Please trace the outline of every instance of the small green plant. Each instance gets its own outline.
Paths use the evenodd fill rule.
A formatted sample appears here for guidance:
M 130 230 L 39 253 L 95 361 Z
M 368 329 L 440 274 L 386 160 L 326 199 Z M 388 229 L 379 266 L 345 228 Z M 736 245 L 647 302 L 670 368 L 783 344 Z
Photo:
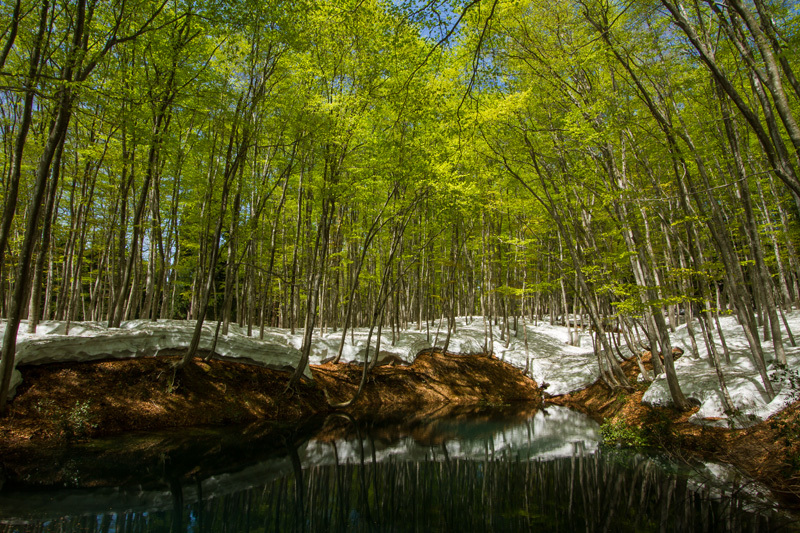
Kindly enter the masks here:
M 616 407 L 620 407 L 625 405 L 628 400 L 629 396 L 626 392 L 622 392 L 618 394 L 614 400 L 612 405 Z
M 648 441 L 641 428 L 629 424 L 622 420 L 615 422 L 607 422 L 601 425 L 601 435 L 603 444 L 607 446 L 636 447 L 644 447 L 649 445 Z
M 33 407 L 37 414 L 42 415 L 46 415 L 56 409 L 56 404 L 53 400 L 48 398 L 49 399 L 39 399 Z
M 484 398 L 478 401 L 478 406 L 482 408 L 489 408 L 506 407 L 510 406 L 510 403 L 503 402 L 501 401 L 497 402 Z
M 92 416 L 90 411 L 91 405 L 90 400 L 84 401 L 76 401 L 75 405 L 66 415 L 64 421 L 64 429 L 67 434 L 77 437 L 83 437 L 87 436 L 90 430 L 96 428 L 97 424 L 92 422 Z
M 773 418 L 770 422 L 771 427 L 777 431 L 778 435 L 786 440 L 788 445 L 789 444 L 800 441 L 800 417 L 792 416 L 779 416 Z

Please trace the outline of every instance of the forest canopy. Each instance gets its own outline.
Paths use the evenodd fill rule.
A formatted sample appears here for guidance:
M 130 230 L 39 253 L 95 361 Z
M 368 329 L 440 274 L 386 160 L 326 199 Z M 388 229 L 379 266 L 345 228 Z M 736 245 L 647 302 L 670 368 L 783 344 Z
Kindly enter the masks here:
M 291 1 L 279 2 L 13 0 L 0 4 L 0 197 L 4 209 L 0 231 L 0 316 L 9 320 L 3 344 L 0 399 L 5 400 L 19 321 L 34 331 L 38 320 L 101 321 L 112 327 L 132 318 L 220 321 L 223 333 L 236 322 L 256 336 L 267 327 L 332 330 L 377 324 L 393 331 L 436 319 L 481 315 L 504 325 L 524 316 L 568 322 L 573 315 L 593 329 L 602 377 L 613 386 L 627 386 L 615 333 L 639 337 L 653 352 L 661 351 L 674 403 L 687 406 L 675 377 L 668 331 L 681 322 L 699 326 L 698 342 L 708 339 L 720 314 L 734 313 L 745 330 L 762 384 L 771 395 L 761 337 L 784 365 L 785 312 L 800 299 L 799 81 L 800 15 L 796 2 L 777 0 L 570 0 Z

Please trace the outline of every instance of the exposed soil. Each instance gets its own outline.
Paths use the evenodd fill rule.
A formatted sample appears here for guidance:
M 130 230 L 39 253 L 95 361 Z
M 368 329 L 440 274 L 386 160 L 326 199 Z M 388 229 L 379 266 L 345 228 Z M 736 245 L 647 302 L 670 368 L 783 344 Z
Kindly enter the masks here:
M 172 366 L 180 360 L 177 356 L 96 362 L 55 364 L 21 368 L 23 382 L 15 399 L 11 402 L 8 416 L 0 422 L 0 442 L 17 445 L 27 440 L 51 443 L 79 438 L 95 437 L 131 431 L 242 423 L 258 420 L 297 420 L 325 409 L 326 404 L 322 391 L 305 382 L 292 391 L 285 393 L 289 375 L 284 372 L 226 361 L 196 359 L 176 375 Z
M 498 405 L 519 401 L 540 402 L 542 398 L 541 391 L 531 379 L 524 376 L 521 371 L 493 357 L 468 355 L 468 356 L 421 353 L 411 366 L 380 366 L 371 371 L 362 393 L 352 410 L 361 413 L 380 413 L 383 417 L 395 412 L 406 414 L 413 408 L 424 406 L 436 407 L 449 404 Z M 360 382 L 363 370 L 360 365 L 326 363 L 319 366 L 311 366 L 315 379 L 326 392 L 333 404 L 344 402 L 354 396 Z
M 601 423 L 622 424 L 638 429 L 638 433 L 650 444 L 678 456 L 698 456 L 704 459 L 728 463 L 740 469 L 751 478 L 766 485 L 785 504 L 800 508 L 800 401 L 768 420 L 746 429 L 735 430 L 697 425 L 687 420 L 698 408 L 682 411 L 669 407 L 651 407 L 641 403 L 647 385 L 637 383 L 639 369 L 635 360 L 623 362 L 622 367 L 633 386 L 633 391 L 613 391 L 599 380 L 586 389 L 566 395 L 546 398 L 546 402 L 572 407 L 591 416 Z M 645 367 L 653 370 L 648 351 L 644 359 Z
M 48 455 L 55 456 L 63 446 L 107 436 L 144 430 L 242 425 L 256 421 L 279 421 L 295 426 L 317 415 L 333 412 L 326 395 L 333 404 L 350 399 L 358 387 L 363 369 L 358 365 L 332 364 L 311 367 L 315 382 L 304 380 L 295 388 L 287 390 L 289 373 L 231 361 L 196 359 L 176 375 L 174 368 L 179 356 L 160 357 L 22 367 L 23 382 L 10 406 L 8 415 L 0 420 L 0 478 L 25 479 L 25 464 L 40 464 Z M 373 414 L 385 419 L 393 417 L 410 421 L 409 411 L 421 416 L 458 408 L 496 406 L 521 401 L 541 403 L 541 394 L 535 383 L 513 367 L 493 357 L 421 354 L 411 366 L 380 366 L 371 373 L 361 398 L 344 412 L 351 415 Z

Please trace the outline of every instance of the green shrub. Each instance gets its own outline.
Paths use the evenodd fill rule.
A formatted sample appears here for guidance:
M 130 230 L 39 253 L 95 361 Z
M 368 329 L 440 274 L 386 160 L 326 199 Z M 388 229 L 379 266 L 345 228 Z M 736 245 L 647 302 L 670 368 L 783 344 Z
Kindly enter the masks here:
M 90 411 L 91 405 L 89 400 L 84 401 L 76 401 L 75 405 L 67 414 L 64 421 L 65 431 L 69 434 L 78 437 L 83 437 L 87 436 L 90 430 L 96 428 L 98 425 L 92 422 L 92 416 Z
M 613 422 L 609 421 L 601 425 L 601 434 L 603 444 L 607 446 L 636 447 L 644 447 L 649 445 L 648 441 L 642 429 L 636 426 L 633 426 L 624 421 Z

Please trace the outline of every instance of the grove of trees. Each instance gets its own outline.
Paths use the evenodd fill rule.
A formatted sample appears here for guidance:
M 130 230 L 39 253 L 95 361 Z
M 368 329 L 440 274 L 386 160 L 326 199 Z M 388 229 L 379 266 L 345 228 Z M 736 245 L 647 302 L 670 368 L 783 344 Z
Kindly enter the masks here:
M 745 331 L 762 385 L 774 396 L 762 343 L 785 365 L 784 341 L 795 343 L 784 316 L 800 299 L 800 125 L 800 81 L 800 11 L 790 0 L 431 0 L 217 1 L 155 0 L 12 0 L 0 4 L 0 316 L 7 320 L 0 367 L 0 411 L 6 400 L 20 320 L 33 332 L 39 320 L 102 321 L 113 327 L 128 319 L 189 319 L 220 321 L 222 334 L 235 322 L 257 337 L 269 326 L 305 331 L 305 359 L 312 334 L 366 325 L 396 334 L 441 319 L 451 334 L 457 316 L 483 316 L 501 326 L 498 339 L 488 331 L 487 352 L 531 321 L 546 320 L 591 326 L 602 377 L 612 388 L 629 386 L 618 362 L 639 354 L 643 345 L 661 354 L 674 403 L 687 407 L 673 363 L 670 329 L 686 321 L 695 343 L 706 343 L 724 395 L 727 349 L 718 326 L 720 314 L 734 314 Z

